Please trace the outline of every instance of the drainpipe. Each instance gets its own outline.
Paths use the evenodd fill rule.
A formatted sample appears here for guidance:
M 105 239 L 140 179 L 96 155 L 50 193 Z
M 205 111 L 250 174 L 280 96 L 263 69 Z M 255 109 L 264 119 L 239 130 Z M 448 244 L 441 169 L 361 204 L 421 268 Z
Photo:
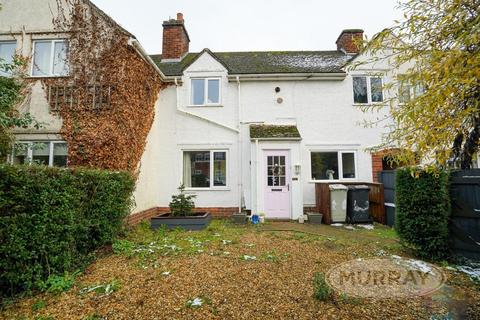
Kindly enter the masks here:
M 176 88 L 176 107 L 178 111 L 180 109 L 179 98 L 179 87 L 178 78 L 176 77 L 175 76 L 174 81 Z
M 239 76 L 237 76 L 236 79 L 238 91 L 238 139 L 237 143 L 238 147 L 237 151 L 239 155 L 239 179 L 238 188 L 239 186 L 238 203 L 239 203 L 238 208 L 239 213 L 241 213 L 243 208 L 243 151 L 241 125 L 242 114 L 241 111 L 241 86 Z
M 259 212 L 259 166 L 259 142 L 258 138 L 256 139 L 255 140 L 255 150 L 256 148 L 255 155 L 256 153 L 255 162 L 255 169 L 256 173 L 255 180 L 255 190 L 256 196 L 255 194 L 256 204 L 256 214 L 260 213 Z

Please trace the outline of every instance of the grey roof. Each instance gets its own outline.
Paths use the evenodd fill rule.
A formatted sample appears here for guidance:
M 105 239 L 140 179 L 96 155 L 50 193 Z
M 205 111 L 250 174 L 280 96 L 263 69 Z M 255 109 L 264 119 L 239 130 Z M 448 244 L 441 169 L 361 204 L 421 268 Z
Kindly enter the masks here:
M 287 73 L 343 73 L 342 67 L 354 57 L 341 51 L 279 51 L 257 52 L 212 52 L 207 49 L 199 53 L 188 53 L 180 62 L 161 62 L 161 55 L 152 55 L 151 58 L 159 67 L 166 76 L 181 76 L 184 70 L 200 56 L 204 52 L 208 52 L 222 64 L 223 64 L 230 74 L 264 74 Z
M 281 125 L 251 124 L 250 127 L 250 138 L 254 139 L 283 138 L 302 138 L 296 126 L 294 125 Z

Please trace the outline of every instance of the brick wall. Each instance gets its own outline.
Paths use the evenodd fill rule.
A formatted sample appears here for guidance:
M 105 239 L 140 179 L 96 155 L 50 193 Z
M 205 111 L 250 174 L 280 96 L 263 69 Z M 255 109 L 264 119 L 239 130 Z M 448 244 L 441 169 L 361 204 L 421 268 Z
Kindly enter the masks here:
M 363 30 L 359 29 L 349 29 L 347 30 L 343 30 L 336 42 L 337 46 L 337 50 L 342 50 L 348 53 L 359 53 L 360 49 L 359 44 L 363 38 Z
M 170 212 L 170 209 L 167 207 L 154 207 L 156 208 L 151 208 L 141 212 L 137 213 L 131 215 L 126 218 L 126 224 L 130 225 L 134 225 L 139 223 L 142 221 L 147 221 L 151 218 L 157 215 L 164 213 Z M 208 212 L 215 218 L 227 218 L 233 216 L 231 215 L 238 212 L 238 207 L 198 207 L 194 209 L 194 212 Z
M 384 154 L 383 152 L 376 152 L 378 153 L 374 153 L 371 155 L 372 159 L 372 172 L 373 182 L 379 182 L 379 172 L 383 170 L 383 165 L 382 161 Z
M 177 20 L 173 19 L 163 22 L 163 32 L 162 55 L 162 59 L 176 59 L 180 58 L 189 51 L 189 44 L 190 40 L 184 24 L 183 15 L 180 13 L 177 14 Z

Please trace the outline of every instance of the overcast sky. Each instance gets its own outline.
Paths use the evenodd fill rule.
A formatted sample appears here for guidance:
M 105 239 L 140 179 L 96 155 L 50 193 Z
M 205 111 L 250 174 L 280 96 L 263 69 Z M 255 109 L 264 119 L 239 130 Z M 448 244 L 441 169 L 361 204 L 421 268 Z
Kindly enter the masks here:
M 393 20 L 401 18 L 402 14 L 396 7 L 398 0 L 167 0 L 91 0 L 98 6 L 138 38 L 148 53 L 152 54 L 161 52 L 162 34 L 162 21 L 175 16 L 177 12 L 182 12 L 190 38 L 190 51 L 195 52 L 207 47 L 213 51 L 254 51 L 277 50 L 334 50 L 336 39 L 342 29 L 353 28 L 362 28 L 369 37 L 377 32 L 393 24 Z

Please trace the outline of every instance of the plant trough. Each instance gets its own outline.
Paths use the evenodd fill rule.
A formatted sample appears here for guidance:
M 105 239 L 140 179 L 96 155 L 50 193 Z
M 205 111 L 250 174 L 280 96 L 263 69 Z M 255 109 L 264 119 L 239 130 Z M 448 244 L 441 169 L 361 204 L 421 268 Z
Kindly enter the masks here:
M 173 217 L 171 213 L 167 213 L 151 218 L 151 228 L 156 229 L 164 225 L 169 229 L 173 229 L 178 227 L 182 228 L 186 230 L 201 230 L 207 227 L 212 219 L 210 213 L 206 212 L 198 212 L 193 215 L 187 216 L 174 216 Z
M 193 212 L 195 205 L 193 199 L 197 196 L 193 195 L 184 194 L 184 186 L 182 185 L 178 188 L 181 193 L 172 196 L 172 200 L 169 205 L 171 211 L 152 218 L 151 219 L 151 228 L 156 229 L 164 225 L 168 229 L 173 229 L 179 227 L 188 230 L 201 230 L 207 227 L 212 218 L 209 212 Z

